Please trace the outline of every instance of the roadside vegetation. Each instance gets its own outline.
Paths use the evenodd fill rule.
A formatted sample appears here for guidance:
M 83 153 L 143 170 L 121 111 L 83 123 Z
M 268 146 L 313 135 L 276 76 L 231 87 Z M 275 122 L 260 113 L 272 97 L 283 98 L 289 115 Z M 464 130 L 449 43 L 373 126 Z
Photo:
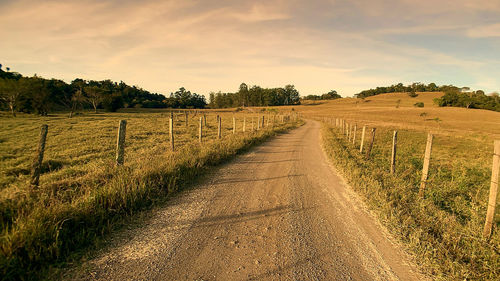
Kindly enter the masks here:
M 491 171 L 492 140 L 488 137 L 475 135 L 451 134 L 439 127 L 434 130 L 435 135 L 432 153 L 429 178 L 424 199 L 418 196 L 427 132 L 421 128 L 409 129 L 404 120 L 405 111 L 398 117 L 389 112 L 392 123 L 382 123 L 370 122 L 369 128 L 377 127 L 374 146 L 369 160 L 359 153 L 360 127 L 365 124 L 354 118 L 349 122 L 358 124 L 358 139 L 355 146 L 350 142 L 334 127 L 327 125 L 323 128 L 323 142 L 325 149 L 338 170 L 343 174 L 348 182 L 365 200 L 394 235 L 404 242 L 416 256 L 416 261 L 427 269 L 436 279 L 447 280 L 497 280 L 500 273 L 500 216 L 497 211 L 494 223 L 494 232 L 489 240 L 483 238 L 482 233 L 488 200 Z M 398 129 L 396 172 L 393 176 L 390 172 L 390 162 L 392 139 L 392 131 Z
M 297 122 L 280 123 L 278 117 L 275 124 L 251 133 L 252 121 L 263 115 L 273 117 L 268 112 L 256 113 L 233 113 L 237 121 L 236 134 L 232 135 L 232 122 L 233 112 L 205 112 L 207 120 L 202 145 L 198 141 L 198 125 L 201 111 L 195 116 L 192 110 L 187 127 L 183 113 L 175 114 L 175 133 L 176 151 L 172 152 L 169 147 L 168 124 L 169 112 L 86 114 L 69 119 L 65 115 L 57 114 L 43 118 L 27 115 L 12 117 L 0 116 L 0 190 L 0 252 L 0 274 L 4 280 L 35 279 L 43 275 L 51 264 L 62 262 L 76 250 L 85 248 L 107 233 L 117 223 L 141 210 L 148 208 L 185 186 L 198 176 L 206 172 L 208 168 L 218 164 L 238 153 L 276 134 L 297 126 Z M 50 125 L 39 188 L 31 188 L 28 183 L 30 165 L 34 155 L 41 123 Z M 127 119 L 125 164 L 121 167 L 114 166 L 114 150 L 116 143 L 116 130 L 120 119 Z M 216 113 L 221 116 L 223 127 L 221 140 L 217 139 Z M 246 133 L 242 132 L 242 116 L 246 116 Z

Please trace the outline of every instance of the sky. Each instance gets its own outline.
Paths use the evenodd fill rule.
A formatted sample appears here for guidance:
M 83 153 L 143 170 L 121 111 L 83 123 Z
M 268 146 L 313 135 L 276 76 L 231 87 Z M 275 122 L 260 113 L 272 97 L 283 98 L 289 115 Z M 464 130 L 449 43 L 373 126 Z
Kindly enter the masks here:
M 84 0 L 48 1 L 0 0 L 0 63 L 14 71 L 30 76 L 36 74 L 46 78 L 58 78 L 69 82 L 75 78 L 121 81 L 155 92 L 168 94 L 182 87 L 194 92 L 207 95 L 210 91 L 235 92 L 241 83 L 266 87 L 279 87 L 293 83 L 302 95 L 325 93 L 335 89 L 343 96 L 351 96 L 362 90 L 401 82 L 405 84 L 416 82 L 469 86 L 473 89 L 483 89 L 486 93 L 500 91 L 500 0 L 352 0 L 348 1 L 328 0 L 289 1 L 273 0 L 216 1 L 212 0 L 144 1 L 104 1 Z

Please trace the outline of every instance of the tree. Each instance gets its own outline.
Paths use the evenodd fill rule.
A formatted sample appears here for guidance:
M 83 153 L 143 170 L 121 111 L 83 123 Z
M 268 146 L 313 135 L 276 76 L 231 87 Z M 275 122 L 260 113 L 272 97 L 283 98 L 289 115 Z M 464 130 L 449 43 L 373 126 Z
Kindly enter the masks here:
M 29 78 L 28 91 L 31 95 L 29 100 L 31 104 L 31 108 L 35 111 L 34 112 L 42 116 L 47 116 L 49 111 L 53 107 L 54 103 L 54 97 L 51 92 L 47 86 L 48 81 L 42 78 L 35 75 L 31 78 Z
M 105 110 L 111 112 L 115 112 L 120 108 L 122 108 L 124 103 L 123 101 L 123 97 L 119 94 L 110 94 L 112 95 L 107 95 L 103 98 L 102 103 Z
M 13 117 L 16 117 L 16 112 L 15 112 L 18 100 L 25 86 L 25 82 L 24 81 L 9 79 L 4 79 L 0 78 L 0 100 L 7 103 Z
M 285 97 L 286 97 L 285 102 L 286 105 L 291 104 L 291 105 L 300 103 L 300 97 L 299 92 L 295 89 L 294 85 L 286 85 L 284 89 Z
M 101 102 L 103 98 L 103 92 L 99 87 L 95 86 L 86 86 L 84 89 L 85 95 L 85 99 L 94 109 L 94 113 L 97 113 L 97 108 Z
M 336 90 L 332 90 L 327 93 L 322 95 L 321 94 L 321 99 L 324 100 L 328 100 L 341 98 L 341 97 L 337 92 Z

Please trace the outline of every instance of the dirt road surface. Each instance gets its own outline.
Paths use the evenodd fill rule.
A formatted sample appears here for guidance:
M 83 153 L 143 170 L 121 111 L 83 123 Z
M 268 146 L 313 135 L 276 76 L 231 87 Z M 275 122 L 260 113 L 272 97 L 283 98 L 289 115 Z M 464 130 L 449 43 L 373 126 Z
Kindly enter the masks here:
M 361 201 L 336 173 L 329 163 L 320 145 L 320 123 L 308 120 L 305 125 L 286 134 L 281 135 L 215 170 L 205 182 L 176 196 L 167 206 L 156 211 L 141 227 L 122 231 L 112 237 L 111 246 L 86 263 L 73 278 L 84 280 L 421 280 L 426 278 L 419 274 L 406 255 L 368 211 Z

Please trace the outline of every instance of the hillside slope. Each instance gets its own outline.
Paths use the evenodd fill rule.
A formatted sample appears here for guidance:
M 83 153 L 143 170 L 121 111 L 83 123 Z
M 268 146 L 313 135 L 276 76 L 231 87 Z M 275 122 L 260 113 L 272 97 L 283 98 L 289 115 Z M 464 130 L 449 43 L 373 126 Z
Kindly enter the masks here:
M 500 113 L 486 110 L 446 107 L 437 107 L 432 100 L 444 94 L 439 92 L 424 92 L 413 98 L 409 97 L 406 93 L 396 93 L 382 94 L 364 99 L 350 98 L 328 101 L 309 102 L 293 108 L 307 116 L 316 117 L 337 117 L 356 121 L 362 124 L 401 128 L 402 129 L 413 129 L 421 131 L 432 131 L 436 133 L 450 135 L 458 135 L 474 137 L 490 142 L 494 139 L 500 139 Z M 418 102 L 424 102 L 424 107 L 420 108 L 413 105 Z

